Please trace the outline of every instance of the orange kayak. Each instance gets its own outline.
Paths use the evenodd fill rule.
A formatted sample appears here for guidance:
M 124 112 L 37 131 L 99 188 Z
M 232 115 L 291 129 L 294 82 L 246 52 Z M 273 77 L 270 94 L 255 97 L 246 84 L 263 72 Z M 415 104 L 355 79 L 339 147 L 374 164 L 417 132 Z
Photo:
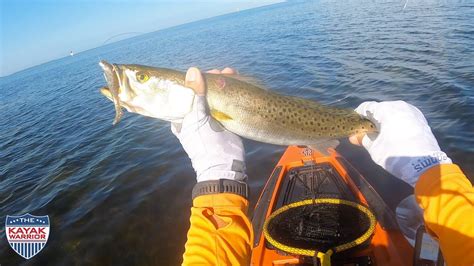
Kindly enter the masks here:
M 339 265 L 413 265 L 414 250 L 399 229 L 394 214 L 366 180 L 342 157 L 334 150 L 330 148 L 328 156 L 307 147 L 289 146 L 271 174 L 262 192 L 255 208 L 252 220 L 255 236 L 251 261 L 251 265 L 300 265 L 304 264 Z M 337 227 L 351 226 L 362 227 L 360 236 L 354 236 L 345 243 L 320 245 L 316 242 L 307 242 L 307 236 L 302 233 L 303 227 L 316 237 L 321 233 L 326 233 L 332 228 L 321 228 L 325 223 L 318 213 L 303 214 L 313 207 L 323 206 L 324 204 L 330 208 L 344 205 L 344 211 L 338 211 L 337 217 L 341 217 L 342 221 L 333 221 L 337 226 L 334 230 L 337 236 L 344 234 L 343 229 L 339 230 Z M 353 219 L 355 210 L 365 216 L 354 223 Z M 361 225 L 361 219 L 368 225 Z M 297 214 L 303 218 L 298 220 Z M 327 221 L 328 227 L 333 226 Z

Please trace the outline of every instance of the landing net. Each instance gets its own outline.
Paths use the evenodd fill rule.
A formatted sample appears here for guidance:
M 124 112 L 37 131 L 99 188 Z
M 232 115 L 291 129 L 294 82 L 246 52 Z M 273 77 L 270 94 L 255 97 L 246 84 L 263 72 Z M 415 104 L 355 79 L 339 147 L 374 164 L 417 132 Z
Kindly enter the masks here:
M 375 216 L 368 208 L 357 202 L 342 182 L 341 178 L 330 165 L 318 166 L 302 167 L 293 170 L 287 177 L 288 183 L 284 192 L 282 206 L 275 211 L 269 216 L 264 225 L 264 235 L 268 242 L 275 248 L 290 254 L 318 257 L 322 265 L 330 265 L 330 256 L 334 253 L 349 250 L 365 243 L 370 239 L 374 231 L 376 222 Z

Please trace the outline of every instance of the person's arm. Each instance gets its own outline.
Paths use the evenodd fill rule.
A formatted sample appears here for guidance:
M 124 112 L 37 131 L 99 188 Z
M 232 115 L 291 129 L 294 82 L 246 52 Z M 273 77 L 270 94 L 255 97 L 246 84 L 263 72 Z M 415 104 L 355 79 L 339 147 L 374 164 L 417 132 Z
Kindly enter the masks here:
M 432 167 L 422 174 L 415 187 L 415 196 L 420 206 L 424 211 L 424 219 L 426 226 L 436 238 L 438 238 L 443 255 L 448 265 L 474 265 L 474 190 L 470 182 L 457 165 L 451 164 L 449 165 L 439 165 Z
M 236 135 L 224 129 L 208 115 L 205 94 L 205 83 L 203 77 L 198 69 L 190 68 L 186 76 L 186 86 L 195 90 L 196 94 L 192 110 L 189 114 L 185 116 L 182 123 L 172 125 L 172 131 L 180 141 L 184 149 L 190 158 L 197 177 L 197 183 L 193 190 L 193 206 L 191 210 L 190 224 L 183 259 L 183 265 L 249 265 L 253 238 L 253 231 L 247 215 L 248 206 L 246 177 L 245 172 L 244 148 L 241 139 Z
M 441 250 L 448 265 L 474 265 L 474 191 L 470 182 L 465 176 L 457 165 L 452 164 L 451 160 L 440 148 L 423 114 L 415 107 L 403 101 L 393 102 L 364 102 L 356 110 L 359 114 L 372 120 L 378 127 L 379 133 L 374 135 L 356 136 L 351 137 L 351 142 L 365 147 L 375 162 L 396 177 L 415 187 L 415 195 L 418 202 L 423 211 L 425 224 L 429 232 L 439 240 Z
M 200 196 L 194 199 L 190 219 L 191 225 L 187 235 L 187 240 L 183 257 L 183 265 L 250 265 L 251 246 L 253 235 L 252 228 L 247 216 L 248 201 L 244 198 L 235 194 L 223 193 Z

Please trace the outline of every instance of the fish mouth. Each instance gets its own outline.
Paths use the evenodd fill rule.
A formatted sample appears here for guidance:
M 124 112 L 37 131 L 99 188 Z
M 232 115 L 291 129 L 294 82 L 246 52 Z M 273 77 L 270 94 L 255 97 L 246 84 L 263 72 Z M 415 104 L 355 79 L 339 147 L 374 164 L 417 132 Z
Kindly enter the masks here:
M 119 75 L 116 70 L 118 69 L 118 66 L 110 64 L 104 60 L 100 60 L 99 64 L 104 72 L 104 76 L 109 88 L 115 88 L 120 87 L 119 80 L 120 82 Z
M 101 88 L 100 91 L 103 95 L 110 99 L 114 103 L 115 111 L 115 117 L 113 123 L 114 126 L 120 121 L 123 114 L 122 107 L 120 100 L 119 95 L 121 91 L 120 72 L 120 67 L 114 64 L 113 65 L 109 63 L 102 59 L 99 63 L 104 72 L 104 76 L 108 86 L 108 88 Z

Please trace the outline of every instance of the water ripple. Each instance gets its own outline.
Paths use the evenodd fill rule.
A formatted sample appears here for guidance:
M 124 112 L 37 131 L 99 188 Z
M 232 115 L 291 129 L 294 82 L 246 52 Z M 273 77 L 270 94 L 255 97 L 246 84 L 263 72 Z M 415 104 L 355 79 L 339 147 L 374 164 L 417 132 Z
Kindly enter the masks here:
M 111 103 L 97 92 L 105 84 L 98 62 L 101 58 L 120 63 L 137 63 L 168 67 L 183 70 L 194 65 L 207 69 L 232 65 L 245 75 L 254 77 L 270 89 L 282 93 L 299 96 L 342 107 L 354 108 L 364 100 L 405 100 L 419 107 L 425 114 L 442 147 L 469 176 L 474 177 L 474 33 L 474 6 L 467 1 L 410 1 L 404 10 L 404 1 L 344 1 L 323 0 L 315 2 L 289 2 L 214 18 L 136 37 L 45 64 L 0 80 L 2 95 L 0 99 L 0 220 L 5 216 L 29 212 L 39 215 L 49 215 L 52 223 L 52 233 L 48 244 L 41 254 L 25 262 L 5 245 L 0 245 L 0 261 L 6 265 L 47 265 L 86 264 L 95 265 L 150 264 L 175 265 L 180 263 L 188 225 L 191 190 L 195 179 L 189 160 L 176 139 L 170 132 L 168 123 L 127 113 L 121 123 L 112 127 L 114 111 Z M 254 204 L 265 181 L 284 148 L 245 140 L 251 189 L 250 200 Z M 392 192 L 404 190 L 403 185 L 395 190 L 386 188 L 391 176 L 380 183 L 377 172 L 364 171 L 368 178 L 389 202 L 397 203 L 401 196 Z M 345 144 L 346 157 L 370 160 L 366 153 Z

